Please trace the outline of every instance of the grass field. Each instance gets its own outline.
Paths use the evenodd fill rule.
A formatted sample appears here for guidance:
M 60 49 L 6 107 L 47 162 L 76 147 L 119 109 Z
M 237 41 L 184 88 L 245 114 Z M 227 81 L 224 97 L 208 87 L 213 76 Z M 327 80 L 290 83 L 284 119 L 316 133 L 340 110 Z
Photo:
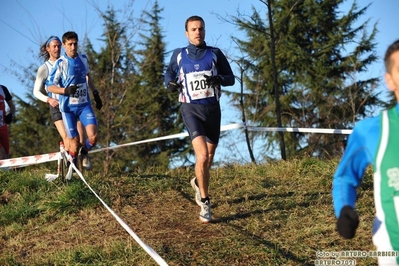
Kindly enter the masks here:
M 191 169 L 164 170 L 148 169 L 129 174 L 123 173 L 112 176 L 84 173 L 86 181 L 106 203 L 145 243 L 151 247 L 170 265 L 314 265 L 317 258 L 330 259 L 331 252 L 348 251 L 369 251 L 374 250 L 371 240 L 371 228 L 374 216 L 371 169 L 369 169 L 358 192 L 357 210 L 360 217 L 360 224 L 355 238 L 349 241 L 340 238 L 335 229 L 336 220 L 333 213 L 331 193 L 332 176 L 339 161 L 324 161 L 313 158 L 305 158 L 295 160 L 274 162 L 261 165 L 233 165 L 212 170 L 210 193 L 214 221 L 210 224 L 201 224 L 198 219 L 199 207 L 195 204 L 193 191 L 189 183 L 194 174 Z M 58 179 L 50 183 L 44 179 L 44 174 L 52 171 L 38 166 L 31 166 L 20 172 L 0 171 L 0 265 L 158 265 L 125 230 L 77 176 L 65 183 Z M 353 258 L 359 265 L 376 265 L 376 258 L 365 257 Z

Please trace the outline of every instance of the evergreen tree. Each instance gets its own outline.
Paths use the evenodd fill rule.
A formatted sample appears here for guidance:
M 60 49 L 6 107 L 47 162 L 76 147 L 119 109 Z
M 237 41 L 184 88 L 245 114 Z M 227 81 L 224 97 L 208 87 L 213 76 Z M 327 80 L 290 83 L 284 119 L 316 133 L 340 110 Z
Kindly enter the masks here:
M 103 100 L 104 106 L 100 112 L 96 111 L 99 122 L 99 140 L 97 148 L 108 147 L 118 144 L 140 141 L 182 132 L 183 124 L 179 116 L 179 104 L 168 93 L 163 84 L 164 60 L 165 51 L 160 26 L 159 28 L 161 10 L 156 2 L 151 12 L 143 11 L 144 18 L 138 21 L 118 22 L 113 8 L 102 14 L 105 29 L 102 40 L 105 45 L 99 53 L 95 52 L 90 41 L 87 41 L 86 52 L 90 60 L 92 76 Z M 114 167 L 125 171 L 150 166 L 160 166 L 167 167 L 172 159 L 184 155 L 188 145 L 187 139 L 173 139 L 139 144 L 134 146 L 115 150 L 107 149 L 100 155 L 94 157 L 96 163 L 104 162 L 104 172 L 106 173 Z M 139 39 L 140 51 L 131 45 L 132 40 L 128 33 L 137 31 L 143 25 L 145 32 L 150 32 L 149 36 L 140 33 Z
M 165 88 L 163 82 L 163 75 L 165 67 L 165 46 L 163 39 L 162 31 L 160 27 L 160 14 L 164 8 L 159 8 L 158 1 L 156 1 L 150 12 L 145 11 L 142 20 L 144 34 L 140 33 L 140 45 L 141 49 L 137 51 L 138 60 L 137 65 L 140 75 L 140 82 L 136 92 L 137 98 L 141 100 L 136 107 L 137 117 L 133 125 L 140 130 L 140 137 L 143 139 L 149 139 L 183 132 L 184 125 L 179 112 L 180 105 L 177 100 L 177 95 L 171 95 Z M 142 144 L 135 147 L 136 155 L 136 164 L 141 167 L 146 166 L 155 166 L 168 167 L 172 159 L 179 157 L 183 157 L 188 153 L 189 143 L 188 137 L 184 139 L 177 139 L 165 140 Z
M 96 148 L 110 147 L 114 145 L 122 144 L 136 140 L 138 133 L 132 125 L 134 124 L 134 117 L 132 114 L 136 108 L 138 99 L 134 95 L 139 81 L 137 71 L 134 66 L 134 49 L 131 45 L 131 39 L 127 37 L 127 33 L 135 30 L 137 26 L 134 21 L 130 20 L 118 22 L 114 9 L 110 8 L 104 13 L 100 13 L 104 23 L 104 32 L 100 40 L 106 45 L 100 49 L 100 53 L 95 51 L 90 40 L 86 40 L 87 43 L 85 49 L 88 56 L 91 69 L 91 74 L 103 101 L 103 108 L 99 111 L 93 108 L 95 110 L 99 124 L 99 140 Z M 108 173 L 111 169 L 118 169 L 127 170 L 131 168 L 132 160 L 134 156 L 134 152 L 132 148 L 123 148 L 113 150 L 107 149 L 94 157 L 95 164 L 99 165 L 103 162 L 104 173 Z
M 377 107 L 383 105 L 375 91 L 379 78 L 360 79 L 359 76 L 377 59 L 374 53 L 376 28 L 375 24 L 370 34 L 367 33 L 367 22 L 355 27 L 354 25 L 370 6 L 358 9 L 355 1 L 347 14 L 340 16 L 338 10 L 344 0 L 330 0 L 326 1 L 312 0 L 297 1 L 293 0 L 278 0 L 265 3 L 272 16 L 265 20 L 255 8 L 249 20 L 236 17 L 233 21 L 247 34 L 248 40 L 236 40 L 241 50 L 247 52 L 247 60 L 250 65 L 249 71 L 246 72 L 245 81 L 247 92 L 245 96 L 246 116 L 257 126 L 276 126 L 276 102 L 281 104 L 282 125 L 286 127 L 329 128 L 351 128 L 357 120 L 369 115 Z M 345 135 L 334 135 L 291 133 L 285 133 L 287 154 L 291 156 L 305 153 L 312 155 L 330 157 L 341 153 Z M 273 77 L 271 54 L 271 43 L 275 44 L 275 61 L 277 69 L 277 76 Z M 268 142 L 267 147 L 271 148 L 277 142 L 276 133 L 265 133 Z M 275 39 L 271 39 L 270 19 L 273 23 Z M 276 78 L 279 92 L 275 94 L 273 79 Z

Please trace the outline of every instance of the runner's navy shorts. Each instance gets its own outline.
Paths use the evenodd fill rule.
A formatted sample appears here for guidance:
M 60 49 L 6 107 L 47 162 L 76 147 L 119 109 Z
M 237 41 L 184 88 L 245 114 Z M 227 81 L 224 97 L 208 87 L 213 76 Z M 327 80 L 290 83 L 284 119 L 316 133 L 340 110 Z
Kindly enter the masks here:
M 187 103 L 182 103 L 181 110 L 182 117 L 191 139 L 192 140 L 198 136 L 205 136 L 207 142 L 214 144 L 218 144 L 220 135 L 221 115 L 221 111 L 219 103 L 214 104 L 210 105 L 206 105 Z

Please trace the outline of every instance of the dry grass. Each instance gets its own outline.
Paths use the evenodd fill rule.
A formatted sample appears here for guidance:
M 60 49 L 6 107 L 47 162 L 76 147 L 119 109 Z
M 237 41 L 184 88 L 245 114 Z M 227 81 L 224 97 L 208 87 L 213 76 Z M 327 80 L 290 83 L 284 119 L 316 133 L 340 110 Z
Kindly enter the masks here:
M 314 265 L 317 251 L 373 250 L 371 239 L 371 228 L 373 217 L 372 181 L 370 170 L 366 175 L 362 186 L 358 191 L 359 197 L 357 206 L 361 221 L 356 238 L 350 241 L 341 239 L 335 231 L 335 220 L 332 207 L 331 190 L 332 175 L 336 167 L 337 161 L 323 161 L 311 158 L 281 161 L 263 165 L 234 165 L 212 170 L 211 197 L 214 222 L 207 225 L 201 224 L 198 219 L 199 208 L 195 203 L 189 181 L 193 174 L 189 169 L 178 169 L 165 172 L 150 170 L 137 174 L 122 174 L 110 177 L 90 173 L 86 179 L 92 187 L 144 242 L 150 246 L 170 265 Z M 58 180 L 50 184 L 43 179 L 46 169 L 32 172 L 10 173 L 0 172 L 0 239 L 0 265 L 157 265 L 154 261 L 119 224 L 84 185 L 77 177 L 72 182 L 63 183 Z M 356 258 L 357 265 L 375 265 L 376 260 L 371 258 Z

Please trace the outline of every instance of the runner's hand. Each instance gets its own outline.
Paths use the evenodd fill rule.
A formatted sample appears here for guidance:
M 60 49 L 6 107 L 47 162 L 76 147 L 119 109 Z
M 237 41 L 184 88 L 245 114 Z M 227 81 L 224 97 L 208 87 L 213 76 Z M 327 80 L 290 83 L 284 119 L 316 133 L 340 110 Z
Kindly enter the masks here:
M 14 117 L 13 114 L 10 113 L 6 115 L 4 121 L 6 124 L 11 124 Z
M 171 92 L 175 92 L 180 90 L 181 89 L 181 85 L 178 83 L 176 82 L 178 81 L 170 81 L 168 84 L 167 89 Z
M 73 85 L 72 85 L 64 89 L 64 95 L 70 95 L 70 94 L 74 95 L 76 92 L 79 86 L 75 84 Z
M 356 230 L 359 224 L 359 218 L 356 212 L 350 206 L 346 205 L 341 210 L 340 215 L 337 221 L 337 229 L 340 235 L 346 239 L 350 239 L 354 237 L 356 232 Z
M 95 90 L 93 93 L 94 98 L 96 103 L 96 107 L 99 111 L 101 109 L 103 105 L 102 102 L 101 98 L 100 98 L 98 90 Z
M 215 86 L 220 85 L 222 81 L 222 78 L 219 76 L 212 76 L 204 75 L 204 76 L 206 80 L 206 85 L 214 87 L 212 86 Z

